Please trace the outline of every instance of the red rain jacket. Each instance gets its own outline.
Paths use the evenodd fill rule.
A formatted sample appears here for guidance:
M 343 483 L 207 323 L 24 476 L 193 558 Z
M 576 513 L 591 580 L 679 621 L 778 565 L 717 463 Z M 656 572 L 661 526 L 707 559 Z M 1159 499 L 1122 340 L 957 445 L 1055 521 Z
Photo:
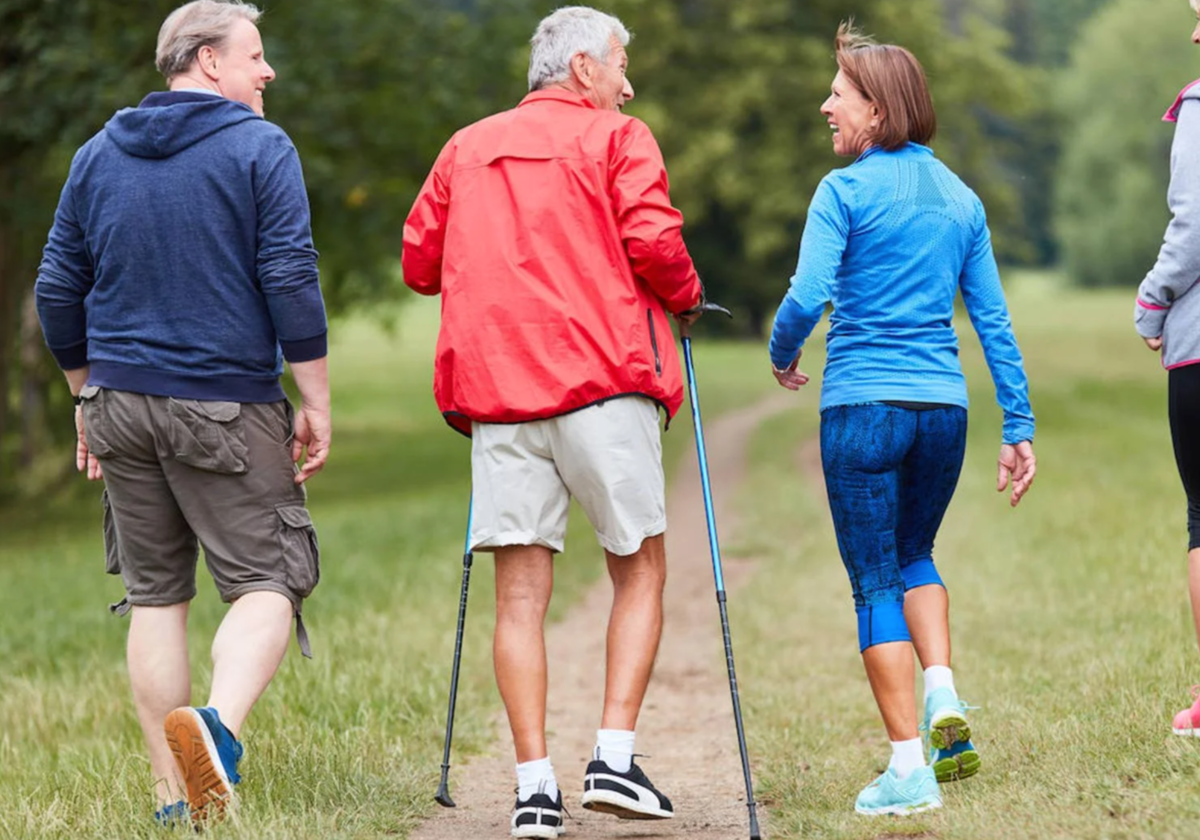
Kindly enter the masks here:
M 512 423 L 557 416 L 619 395 L 640 394 L 655 400 L 673 416 L 683 402 L 682 375 L 667 312 L 678 313 L 699 303 L 702 287 L 681 235 L 682 216 L 669 202 L 667 177 L 661 153 L 648 127 L 636 118 L 597 108 L 581 96 L 560 89 L 532 92 L 514 109 L 494 115 L 457 132 L 443 149 L 416 200 L 404 227 L 402 265 L 406 284 L 421 294 L 442 294 L 442 319 L 435 365 L 434 392 L 437 404 L 451 427 L 470 436 L 471 422 Z

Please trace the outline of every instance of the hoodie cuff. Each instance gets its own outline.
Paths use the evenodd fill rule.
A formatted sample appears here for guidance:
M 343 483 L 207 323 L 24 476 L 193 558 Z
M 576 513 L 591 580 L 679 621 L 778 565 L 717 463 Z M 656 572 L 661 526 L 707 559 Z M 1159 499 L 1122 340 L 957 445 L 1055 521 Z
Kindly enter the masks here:
M 1135 304 L 1134 320 L 1137 333 L 1144 338 L 1159 338 L 1162 334 L 1167 313 L 1170 308 L 1151 305 L 1139 298 Z
M 327 331 L 313 337 L 297 341 L 280 341 L 280 345 L 284 358 L 290 363 L 302 363 L 322 358 L 327 355 Z
M 74 370 L 86 367 L 89 363 L 87 352 L 87 341 L 64 348 L 49 348 L 59 367 L 63 370 Z

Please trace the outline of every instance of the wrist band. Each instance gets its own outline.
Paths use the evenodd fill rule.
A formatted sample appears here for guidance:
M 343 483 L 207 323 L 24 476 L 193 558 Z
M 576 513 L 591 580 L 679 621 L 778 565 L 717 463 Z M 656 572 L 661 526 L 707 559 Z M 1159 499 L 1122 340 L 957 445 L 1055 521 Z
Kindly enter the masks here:
M 82 397 L 78 395 L 73 395 L 73 401 L 75 406 L 80 406 L 83 401 Z

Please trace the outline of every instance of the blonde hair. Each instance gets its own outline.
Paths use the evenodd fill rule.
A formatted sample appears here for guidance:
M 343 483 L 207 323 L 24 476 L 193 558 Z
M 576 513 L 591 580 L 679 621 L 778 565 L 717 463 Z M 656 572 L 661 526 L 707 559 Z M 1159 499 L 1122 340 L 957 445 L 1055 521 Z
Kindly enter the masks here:
M 221 50 L 235 21 L 240 18 L 256 24 L 261 16 L 261 11 L 253 5 L 237 0 L 194 0 L 175 10 L 167 17 L 159 31 L 156 52 L 156 67 L 169 83 L 175 77 L 187 71 L 195 60 L 200 49 L 207 45 Z
M 880 124 L 871 134 L 871 142 L 888 150 L 895 150 L 909 141 L 927 146 L 937 132 L 937 119 L 922 66 L 912 53 L 899 46 L 878 43 L 856 29 L 852 20 L 840 23 L 835 40 L 836 58 L 839 68 L 854 87 L 869 101 L 878 105 L 881 111 Z

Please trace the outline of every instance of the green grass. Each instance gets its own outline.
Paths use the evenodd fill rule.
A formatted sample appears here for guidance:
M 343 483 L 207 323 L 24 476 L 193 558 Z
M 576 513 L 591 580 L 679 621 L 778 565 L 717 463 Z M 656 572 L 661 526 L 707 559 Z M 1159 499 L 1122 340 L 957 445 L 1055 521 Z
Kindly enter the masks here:
M 772 806 L 772 837 L 1105 838 L 1195 838 L 1200 810 L 1200 742 L 1170 736 L 1170 717 L 1190 700 L 1187 688 L 1196 679 L 1196 648 L 1187 604 L 1185 502 L 1174 467 L 1165 414 L 1165 374 L 1131 329 L 1131 297 L 1128 293 L 1087 295 L 1056 287 L 1049 278 L 1021 277 L 1010 288 L 1010 303 L 1032 383 L 1039 474 L 1035 486 L 1016 511 L 993 490 L 1000 418 L 978 345 L 966 323 L 959 326 L 973 407 L 966 465 L 934 552 L 951 596 L 956 681 L 963 697 L 981 708 L 971 714 L 984 767 L 976 778 L 943 786 L 945 809 L 905 820 L 857 817 L 853 797 L 886 764 L 890 751 L 857 654 L 852 603 L 823 497 L 796 468 L 792 451 L 817 429 L 815 390 L 792 412 L 765 425 L 756 436 L 751 476 L 741 500 L 748 521 L 741 550 L 764 559 L 757 578 L 730 603 L 745 663 L 741 682 L 762 798 Z
M 1082 294 L 1043 276 L 1014 277 L 1009 297 L 1033 385 L 1040 477 L 1016 512 L 992 488 L 1000 419 L 977 344 L 966 323 L 960 331 L 974 408 L 963 477 L 936 548 L 951 595 L 956 677 L 964 697 L 981 708 L 971 716 L 985 765 L 977 778 L 945 786 L 946 809 L 907 820 L 856 817 L 852 799 L 888 759 L 888 746 L 857 655 L 852 604 L 823 499 L 798 468 L 797 448 L 816 432 L 819 376 L 790 411 L 764 424 L 752 443 L 748 480 L 738 496 L 743 528 L 727 537 L 726 555 L 759 557 L 758 576 L 731 595 L 730 612 L 756 781 L 775 837 L 1101 838 L 1194 837 L 1200 813 L 1200 743 L 1169 736 L 1169 717 L 1187 701 L 1196 657 L 1186 597 L 1184 507 L 1165 420 L 1165 376 L 1130 328 L 1130 294 Z M 440 758 L 468 491 L 468 441 L 445 428 L 429 396 L 436 302 L 416 300 L 400 314 L 394 334 L 359 319 L 338 325 L 333 350 L 335 441 L 330 467 L 312 482 L 310 501 L 323 543 L 323 581 L 305 611 L 317 658 L 304 662 L 294 649 L 249 721 L 241 817 L 209 832 L 214 838 L 401 838 L 431 807 Z M 124 622 L 108 615 L 105 605 L 121 596 L 119 582 L 104 577 L 95 487 L 54 503 L 0 511 L 0 838 L 161 837 L 149 821 L 153 790 L 123 671 Z M 454 761 L 486 744 L 499 703 L 491 678 L 492 568 L 484 556 L 473 573 Z M 696 353 L 706 420 L 774 390 L 761 345 L 698 341 Z M 561 615 L 604 567 L 585 519 L 575 511 L 551 610 Z M 192 617 L 194 698 L 203 701 L 208 681 L 207 646 L 224 610 L 204 573 Z M 668 464 L 692 455 L 687 407 L 664 439 Z M 804 359 L 810 374 L 821 371 L 819 341 Z
M 364 319 L 337 324 L 331 355 L 335 432 L 330 466 L 310 483 L 310 502 L 322 545 L 322 582 L 304 610 L 316 657 L 306 662 L 294 647 L 242 733 L 247 746 L 240 818 L 210 831 L 213 838 L 354 838 L 402 836 L 430 809 L 439 771 L 469 489 L 469 441 L 445 427 L 433 403 L 430 388 L 438 302 L 418 299 L 403 309 L 391 333 Z M 93 484 L 52 503 L 0 510 L 0 739 L 0 838 L 155 838 L 162 834 L 152 823 L 152 781 L 132 707 L 124 665 L 125 621 L 110 617 L 105 606 L 123 595 L 119 581 L 104 576 L 97 487 Z M 490 648 L 494 581 L 491 560 L 482 554 L 473 568 L 453 762 L 482 747 L 491 736 L 490 721 L 501 706 L 492 680 Z M 748 364 L 764 365 L 759 345 L 696 345 L 707 417 L 752 399 L 774 383 L 744 376 Z M 602 556 L 584 516 L 575 510 L 565 553 L 557 564 L 552 616 L 560 616 L 603 571 Z M 191 617 L 194 702 L 204 702 L 209 678 L 208 645 L 224 610 L 203 571 Z M 685 407 L 664 439 L 669 464 L 689 452 L 691 423 Z

